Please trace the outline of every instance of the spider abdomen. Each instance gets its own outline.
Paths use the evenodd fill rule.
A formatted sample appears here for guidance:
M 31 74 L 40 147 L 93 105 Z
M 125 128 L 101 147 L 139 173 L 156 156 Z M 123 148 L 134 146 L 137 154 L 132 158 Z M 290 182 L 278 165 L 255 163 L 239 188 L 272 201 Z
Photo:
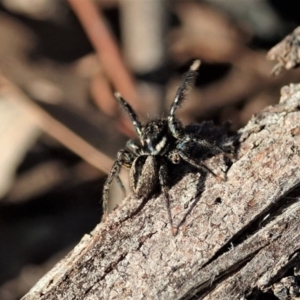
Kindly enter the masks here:
M 158 166 L 157 157 L 150 155 L 142 155 L 144 156 L 139 156 L 134 160 L 130 170 L 130 175 L 129 173 L 130 178 L 129 183 L 130 181 L 130 186 L 134 194 L 139 198 L 147 198 L 154 190 L 158 183 L 157 174 L 158 170 Z

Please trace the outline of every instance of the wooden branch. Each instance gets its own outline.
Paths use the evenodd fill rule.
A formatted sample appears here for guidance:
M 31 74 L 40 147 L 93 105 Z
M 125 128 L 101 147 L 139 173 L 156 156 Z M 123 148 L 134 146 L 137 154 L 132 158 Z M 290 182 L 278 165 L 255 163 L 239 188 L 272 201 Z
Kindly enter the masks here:
M 165 204 L 161 195 L 153 198 L 144 203 L 130 196 L 112 213 L 108 217 L 107 221 L 98 225 L 92 233 L 83 237 L 82 241 L 73 250 L 33 287 L 23 300 L 48 299 L 243 299 L 256 291 L 266 291 L 299 261 L 300 239 L 300 224 L 299 219 L 300 207 L 298 186 L 300 179 L 300 85 L 292 85 L 282 89 L 282 96 L 279 104 L 268 108 L 252 118 L 246 127 L 230 137 L 206 123 L 190 128 L 206 138 L 212 138 L 221 146 L 234 145 L 236 157 L 229 168 L 223 155 L 216 155 L 203 162 L 219 174 L 227 172 L 226 181 L 218 180 L 214 176 L 201 174 L 181 165 L 174 166 L 171 170 L 171 187 L 170 192 L 172 216 L 178 227 L 178 233 L 175 237 L 171 234 Z
M 79 0 L 67 0 L 73 9 L 81 23 L 90 41 L 98 54 L 101 65 L 114 86 L 114 90 L 118 91 L 127 99 L 135 102 L 138 97 L 133 77 L 130 73 L 125 65 L 123 60 L 121 57 L 121 53 L 113 36 L 109 31 L 105 23 L 105 19 L 101 11 L 93 0 L 87 0 L 83 1 Z
M 272 71 L 273 74 L 276 75 L 280 74 L 283 69 L 289 70 L 293 68 L 299 67 L 300 59 L 299 51 L 300 43 L 300 27 L 297 27 L 293 32 L 288 35 L 281 41 L 276 45 L 270 49 L 267 55 L 267 60 L 276 60 L 279 62 L 275 66 Z

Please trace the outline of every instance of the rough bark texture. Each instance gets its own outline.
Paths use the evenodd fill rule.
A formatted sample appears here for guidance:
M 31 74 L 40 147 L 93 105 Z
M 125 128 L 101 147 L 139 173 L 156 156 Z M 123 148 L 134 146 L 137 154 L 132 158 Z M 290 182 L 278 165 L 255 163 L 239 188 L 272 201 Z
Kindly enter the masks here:
M 267 59 L 272 60 L 277 60 L 278 62 L 273 69 L 272 72 L 274 75 L 278 75 L 284 69 L 289 70 L 294 68 L 299 67 L 300 59 L 300 55 L 299 51 L 300 45 L 300 27 L 297 27 L 292 33 L 288 35 L 268 52 Z
M 226 147 L 231 146 L 235 157 L 230 166 L 222 154 L 216 155 L 205 160 L 205 164 L 224 177 L 226 172 L 226 180 L 222 181 L 209 174 L 204 175 L 182 166 L 174 166 L 171 170 L 171 212 L 178 231 L 176 236 L 171 235 L 165 203 L 160 194 L 144 203 L 130 196 L 109 216 L 105 223 L 100 223 L 90 235 L 86 235 L 73 251 L 38 282 L 22 300 L 48 299 L 245 299 L 264 292 L 274 291 L 274 287 L 278 289 L 280 279 L 299 262 L 300 238 L 300 206 L 298 186 L 300 179 L 300 85 L 292 85 L 282 89 L 282 98 L 277 106 L 269 107 L 251 119 L 247 126 L 234 135 L 229 136 L 216 133 L 210 124 L 198 125 L 199 134 L 212 136 L 220 146 Z

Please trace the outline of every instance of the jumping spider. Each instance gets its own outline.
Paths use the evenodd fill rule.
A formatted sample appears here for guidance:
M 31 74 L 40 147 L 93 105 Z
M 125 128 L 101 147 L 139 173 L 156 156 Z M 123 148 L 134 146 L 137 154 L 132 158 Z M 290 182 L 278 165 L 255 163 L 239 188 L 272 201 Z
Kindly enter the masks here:
M 197 168 L 210 173 L 217 177 L 215 173 L 203 164 L 188 156 L 187 149 L 192 144 L 196 144 L 200 146 L 216 152 L 225 152 L 222 149 L 206 141 L 185 132 L 184 128 L 180 121 L 175 118 L 175 113 L 177 109 L 182 103 L 189 87 L 194 81 L 198 69 L 200 65 L 200 61 L 196 59 L 187 72 L 172 104 L 167 118 L 153 120 L 144 125 L 140 123 L 135 113 L 129 104 L 116 92 L 116 97 L 123 107 L 131 119 L 139 140 L 128 140 L 126 147 L 118 152 L 116 160 L 105 183 L 103 191 L 103 210 L 104 218 L 107 214 L 107 209 L 109 189 L 113 179 L 117 179 L 120 186 L 124 190 L 119 174 L 121 167 L 129 168 L 129 181 L 131 189 L 136 197 L 147 199 L 157 186 L 159 184 L 164 195 L 168 212 L 169 221 L 172 228 L 172 219 L 169 207 L 168 182 L 168 161 L 174 164 L 184 161 Z

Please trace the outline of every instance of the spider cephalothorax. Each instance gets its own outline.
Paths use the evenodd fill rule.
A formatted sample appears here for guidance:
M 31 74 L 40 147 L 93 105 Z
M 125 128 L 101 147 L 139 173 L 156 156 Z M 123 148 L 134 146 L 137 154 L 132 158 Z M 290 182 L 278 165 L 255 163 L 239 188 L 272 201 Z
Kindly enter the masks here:
M 168 184 L 168 162 L 175 164 L 184 161 L 197 168 L 211 173 L 216 176 L 210 169 L 200 162 L 189 156 L 187 150 L 193 144 L 218 152 L 224 151 L 222 149 L 206 141 L 185 132 L 184 128 L 180 121 L 175 118 L 175 114 L 176 110 L 181 104 L 189 87 L 194 80 L 201 62 L 197 59 L 191 66 L 178 90 L 170 109 L 169 116 L 165 119 L 161 119 L 153 120 L 144 125 L 140 123 L 135 113 L 129 104 L 117 93 L 116 97 L 124 108 L 131 119 L 137 134 L 138 140 L 128 140 L 126 147 L 118 152 L 117 157 L 104 186 L 103 193 L 103 214 L 107 215 L 107 208 L 109 188 L 113 179 L 116 178 L 123 189 L 124 188 L 119 178 L 119 173 L 122 166 L 130 169 L 129 174 L 129 180 L 130 186 L 135 196 L 144 199 L 148 198 L 158 185 L 160 185 L 165 199 L 168 210 L 169 221 L 172 227 L 172 219 L 169 207 Z

